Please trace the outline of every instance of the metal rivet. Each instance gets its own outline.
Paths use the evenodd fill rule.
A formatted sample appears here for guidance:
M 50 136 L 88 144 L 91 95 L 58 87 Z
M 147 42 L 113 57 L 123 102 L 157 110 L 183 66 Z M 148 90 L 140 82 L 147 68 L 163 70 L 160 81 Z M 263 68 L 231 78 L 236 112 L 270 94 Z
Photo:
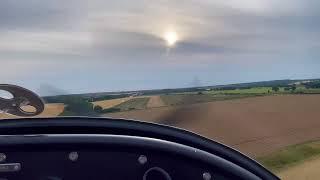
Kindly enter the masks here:
M 16 171 L 20 170 L 20 166 L 18 165 L 16 165 L 13 167 L 15 171 Z
M 0 162 L 4 162 L 6 159 L 6 155 L 4 153 L 0 153 Z
M 147 163 L 148 160 L 146 156 L 144 155 L 140 155 L 138 159 L 138 162 L 142 165 L 146 163 Z
M 72 161 L 77 161 L 77 160 L 79 156 L 77 152 L 70 152 L 69 155 L 69 159 Z
M 203 174 L 203 179 L 206 180 L 211 180 L 211 174 L 207 172 L 206 172 L 204 173 Z

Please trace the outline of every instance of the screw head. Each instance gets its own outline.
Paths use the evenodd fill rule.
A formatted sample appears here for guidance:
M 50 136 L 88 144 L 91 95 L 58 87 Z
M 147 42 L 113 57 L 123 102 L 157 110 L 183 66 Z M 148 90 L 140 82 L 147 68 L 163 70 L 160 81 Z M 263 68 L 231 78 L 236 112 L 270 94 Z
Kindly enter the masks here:
M 13 167 L 15 171 L 16 171 L 20 170 L 20 166 L 18 165 L 16 165 Z
M 6 159 L 6 155 L 4 153 L 0 153 L 0 162 L 4 162 Z
M 204 173 L 203 174 L 203 180 L 211 180 L 211 178 L 212 178 L 210 173 L 206 172 Z
M 138 159 L 138 161 L 141 165 L 146 164 L 148 160 L 146 156 L 144 155 L 140 155 Z
M 79 156 L 78 153 L 79 152 L 70 152 L 69 155 L 69 159 L 72 161 L 77 161 Z

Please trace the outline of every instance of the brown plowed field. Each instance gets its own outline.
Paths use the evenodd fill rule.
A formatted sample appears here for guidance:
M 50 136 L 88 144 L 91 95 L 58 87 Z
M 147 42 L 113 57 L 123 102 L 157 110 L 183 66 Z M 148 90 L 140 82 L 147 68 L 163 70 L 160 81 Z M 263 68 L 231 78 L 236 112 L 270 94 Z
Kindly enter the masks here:
M 284 95 L 282 96 L 271 96 L 251 98 L 205 103 L 176 107 L 166 107 L 109 114 L 105 116 L 120 117 L 134 119 L 139 119 L 147 121 L 164 123 L 187 129 L 231 146 L 253 157 L 259 156 L 279 149 L 286 146 L 320 138 L 320 95 Z

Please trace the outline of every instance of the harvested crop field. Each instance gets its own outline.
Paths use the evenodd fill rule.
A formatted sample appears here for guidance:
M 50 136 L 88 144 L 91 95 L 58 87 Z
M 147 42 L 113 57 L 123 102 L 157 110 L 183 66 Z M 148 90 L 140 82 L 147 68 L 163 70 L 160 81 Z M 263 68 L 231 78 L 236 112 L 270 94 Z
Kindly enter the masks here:
M 303 163 L 290 168 L 279 173 L 278 172 L 278 176 L 282 179 L 291 180 L 308 180 L 319 179 L 320 171 L 319 173 L 320 163 L 320 157 L 316 157 L 316 158 L 309 160 Z
M 229 145 L 253 157 L 258 157 L 290 145 L 312 140 L 317 140 L 320 136 L 320 95 L 283 95 L 279 96 L 269 96 L 212 102 L 181 106 L 165 107 L 144 110 L 116 113 L 105 115 L 108 116 L 136 119 L 167 124 L 184 128 Z
M 45 110 L 39 115 L 35 117 L 55 117 L 62 113 L 64 109 L 65 105 L 61 103 L 52 103 L 50 104 L 45 104 Z M 0 119 L 11 118 L 20 118 L 12 115 L 6 114 L 1 114 L 0 112 Z
M 117 108 L 121 110 L 121 111 L 125 111 L 139 109 L 145 109 L 149 100 L 149 97 L 136 97 L 138 98 L 133 98 L 129 100 L 115 106 L 113 106 L 113 108 Z
M 107 100 L 97 101 L 92 103 L 96 106 L 97 105 L 98 105 L 102 107 L 104 109 L 111 108 L 115 106 L 125 102 L 133 98 L 131 97 L 125 97 L 127 98 L 122 98 Z

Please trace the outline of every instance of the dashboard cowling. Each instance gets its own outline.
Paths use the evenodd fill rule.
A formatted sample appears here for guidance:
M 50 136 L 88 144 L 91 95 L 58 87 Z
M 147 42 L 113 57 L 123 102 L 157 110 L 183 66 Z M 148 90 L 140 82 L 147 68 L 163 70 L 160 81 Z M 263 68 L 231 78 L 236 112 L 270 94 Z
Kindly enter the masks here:
M 165 126 L 141 122 L 115 119 L 87 118 L 71 117 L 73 118 L 6 120 L 0 122 L 0 148 L 10 157 L 14 157 L 19 159 L 7 159 L 22 164 L 21 172 L 31 172 L 25 171 L 25 167 L 30 167 L 42 170 L 36 172 L 48 172 L 48 173 L 32 178 L 45 178 L 82 179 L 108 178 L 111 179 L 142 179 L 148 170 L 158 167 L 164 170 L 173 179 L 203 179 L 211 176 L 212 179 L 279 179 L 254 161 L 248 158 L 236 151 L 230 148 L 192 133 L 183 130 Z M 76 162 L 70 160 L 68 157 L 70 152 L 77 152 L 79 156 Z M 146 157 L 147 163 L 141 164 L 138 159 L 142 156 Z M 50 172 L 44 168 L 49 165 L 52 165 L 51 170 L 60 169 L 55 172 Z M 26 157 L 33 157 L 33 160 L 22 160 Z M 91 168 L 90 176 L 82 173 L 88 172 Z M 70 177 L 64 177 L 70 173 Z M 95 167 L 100 170 L 95 171 Z M 73 177 L 78 174 L 79 176 Z

